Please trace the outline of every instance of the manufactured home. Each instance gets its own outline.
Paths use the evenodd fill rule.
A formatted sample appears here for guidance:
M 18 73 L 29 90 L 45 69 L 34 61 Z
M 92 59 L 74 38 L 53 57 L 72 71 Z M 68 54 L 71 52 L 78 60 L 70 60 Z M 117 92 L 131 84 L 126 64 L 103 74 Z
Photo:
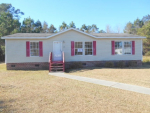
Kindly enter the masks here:
M 20 70 L 37 69 L 48 69 L 51 71 L 54 69 L 59 69 L 63 71 L 64 71 L 66 67 L 67 69 L 71 63 L 76 62 L 80 62 L 85 66 L 95 66 L 97 62 L 98 63 L 103 64 L 106 62 L 110 61 L 114 62 L 119 61 L 123 61 L 127 62 L 132 61 L 136 61 L 138 65 L 142 65 L 142 49 L 143 51 L 142 43 L 142 39 L 147 38 L 141 36 L 129 34 L 119 33 L 121 34 L 113 33 L 87 33 L 79 30 L 77 29 L 72 28 L 56 33 L 18 33 L 2 37 L 2 39 L 5 39 L 5 61 L 8 70 L 17 70 L 22 69 Z M 54 65 L 56 64 L 61 64 L 59 65 Z

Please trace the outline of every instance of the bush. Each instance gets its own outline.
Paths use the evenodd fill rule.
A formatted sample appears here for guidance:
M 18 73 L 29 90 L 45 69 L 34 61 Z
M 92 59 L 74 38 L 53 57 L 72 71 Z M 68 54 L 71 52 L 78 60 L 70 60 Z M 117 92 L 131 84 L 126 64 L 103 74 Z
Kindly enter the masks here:
M 144 61 L 143 59 L 143 64 L 150 64 L 150 60 L 149 59 L 145 59 Z
M 81 62 L 74 62 L 70 64 L 70 68 L 73 69 L 82 68 L 83 66 Z
M 124 61 L 120 61 L 118 62 L 117 63 L 117 67 L 121 68 L 125 67 L 125 62 Z
M 137 61 L 129 61 L 127 65 L 128 67 L 132 66 L 134 66 L 132 67 L 137 66 Z
M 0 61 L 4 61 L 5 59 L 5 46 L 0 46 Z
M 109 67 L 110 68 L 114 67 L 114 63 L 112 62 L 106 62 L 105 65 L 105 67 Z
M 150 51 L 149 51 L 144 55 L 146 56 L 150 56 Z

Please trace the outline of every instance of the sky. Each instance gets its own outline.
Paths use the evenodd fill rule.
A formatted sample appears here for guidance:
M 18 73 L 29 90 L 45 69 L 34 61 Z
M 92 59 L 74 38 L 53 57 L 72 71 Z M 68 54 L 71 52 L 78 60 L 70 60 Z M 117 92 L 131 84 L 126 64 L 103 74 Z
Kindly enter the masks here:
M 21 10 L 21 11 L 25 13 L 22 17 L 21 15 L 20 22 L 21 22 L 25 19 L 23 18 L 31 17 L 35 21 L 39 20 L 43 23 L 45 20 L 48 24 L 48 25 L 52 24 L 58 29 L 60 25 L 61 25 L 63 21 L 67 23 L 68 25 L 72 21 L 74 22 L 77 28 L 79 28 L 84 24 L 89 25 L 96 24 L 100 31 L 101 29 L 106 30 L 107 25 L 111 26 L 111 30 L 116 33 L 118 27 L 123 31 L 124 28 L 127 22 L 134 22 L 134 20 L 138 18 L 142 20 L 142 17 L 147 15 L 150 14 L 150 0 L 0 0 L 0 3 L 10 3 L 14 7 Z

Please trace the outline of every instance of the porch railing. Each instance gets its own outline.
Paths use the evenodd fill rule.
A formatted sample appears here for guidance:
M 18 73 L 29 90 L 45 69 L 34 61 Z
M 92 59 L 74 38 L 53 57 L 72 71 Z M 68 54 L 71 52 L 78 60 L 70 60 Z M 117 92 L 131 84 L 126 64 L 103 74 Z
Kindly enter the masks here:
M 62 53 L 62 61 L 60 61 L 56 62 L 58 61 L 52 62 L 52 52 L 49 53 L 49 72 L 53 71 L 52 70 L 52 66 L 54 63 L 58 64 L 56 63 L 61 63 L 63 67 L 63 71 L 65 71 L 65 59 L 64 50 Z M 54 66 L 53 67 L 54 69 Z
M 64 51 L 62 52 L 63 56 L 63 71 L 65 71 L 65 60 Z
M 50 52 L 49 57 L 49 73 L 51 71 L 51 67 L 52 59 L 52 52 Z

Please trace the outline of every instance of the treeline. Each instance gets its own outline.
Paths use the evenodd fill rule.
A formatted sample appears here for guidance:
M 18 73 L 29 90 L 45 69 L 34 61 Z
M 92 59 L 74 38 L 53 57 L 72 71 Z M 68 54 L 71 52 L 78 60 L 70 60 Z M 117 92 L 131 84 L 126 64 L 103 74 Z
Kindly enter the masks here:
M 29 17 L 24 19 L 22 23 L 20 23 L 19 19 L 20 19 L 23 14 L 24 16 L 24 13 L 19 9 L 15 9 L 11 4 L 7 4 L 3 3 L 1 4 L 0 5 L 0 61 L 4 61 L 5 55 L 5 40 L 1 39 L 2 36 L 8 35 L 16 33 L 56 33 L 63 30 L 70 28 L 76 28 L 75 23 L 73 21 L 68 25 L 64 22 L 59 26 L 59 30 L 57 30 L 55 26 L 52 23 L 49 27 L 48 24 L 48 23 L 44 21 L 43 24 L 40 20 L 34 21 L 35 20 Z M 90 26 L 85 26 L 87 25 L 83 24 L 80 29 L 81 30 L 87 32 L 94 32 L 98 31 L 98 29 L 96 25 L 94 24 Z M 102 29 L 100 32 L 104 32 Z
M 128 22 L 125 27 L 124 32 L 125 33 L 133 34 L 138 35 L 144 36 L 147 38 L 143 40 L 143 54 L 149 56 L 150 56 L 150 15 L 147 15 L 142 18 L 143 19 L 138 19 L 138 18 L 133 22 Z
M 0 61 L 4 61 L 5 51 L 5 46 L 4 40 L 1 39 L 2 36 L 8 35 L 16 33 L 56 33 L 63 30 L 70 28 L 76 28 L 75 24 L 73 21 L 69 24 L 66 24 L 64 21 L 59 27 L 57 31 L 56 27 L 52 24 L 49 26 L 47 22 L 44 21 L 43 24 L 40 20 L 34 21 L 35 20 L 29 17 L 24 19 L 22 23 L 19 22 L 19 20 L 24 13 L 19 9 L 15 9 L 11 4 L 7 4 L 3 3 L 4 4 L 0 4 Z M 143 41 L 143 54 L 146 55 L 150 55 L 150 15 L 146 15 L 148 16 L 145 16 L 141 19 L 137 19 L 133 22 L 128 22 L 125 27 L 124 29 L 124 33 L 135 34 L 148 37 Z M 100 33 L 113 33 L 110 26 L 108 24 L 106 27 L 106 31 L 102 30 L 98 30 L 100 29 L 95 25 L 97 24 L 87 25 L 83 24 L 79 29 L 82 31 L 89 33 L 95 32 Z M 120 33 L 121 31 L 120 27 L 118 25 L 117 27 L 117 33 Z

